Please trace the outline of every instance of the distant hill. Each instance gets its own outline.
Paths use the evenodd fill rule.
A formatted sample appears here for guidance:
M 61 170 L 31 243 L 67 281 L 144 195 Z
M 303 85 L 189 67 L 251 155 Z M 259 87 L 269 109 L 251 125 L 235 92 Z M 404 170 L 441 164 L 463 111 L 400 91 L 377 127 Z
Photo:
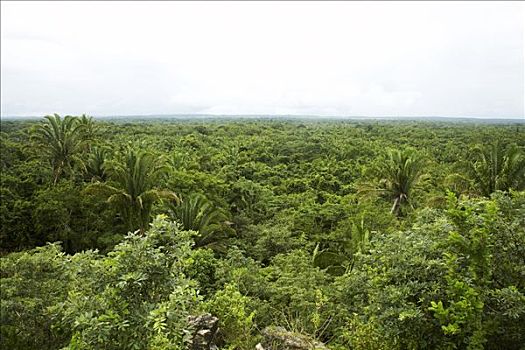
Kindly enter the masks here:
M 525 124 L 525 117 L 521 118 L 490 118 L 468 117 L 425 116 L 416 117 L 400 116 L 383 116 L 379 117 L 367 116 L 340 116 L 290 115 L 222 115 L 200 114 L 175 114 L 167 115 L 129 115 L 107 116 L 97 116 L 94 118 L 110 121 L 151 121 L 182 120 L 186 121 L 193 120 L 229 120 L 233 119 L 240 120 L 290 120 L 299 121 L 303 120 L 310 121 L 340 121 L 344 120 L 353 121 L 369 121 L 386 122 L 407 121 L 430 122 L 470 123 L 483 124 Z M 36 116 L 2 116 L 1 120 L 37 120 L 41 118 Z

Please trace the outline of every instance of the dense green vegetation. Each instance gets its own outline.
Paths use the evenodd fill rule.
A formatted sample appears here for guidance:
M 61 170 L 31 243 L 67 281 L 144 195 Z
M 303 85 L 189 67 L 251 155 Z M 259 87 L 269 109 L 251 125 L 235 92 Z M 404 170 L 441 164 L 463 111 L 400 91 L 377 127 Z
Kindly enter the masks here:
M 189 337 L 187 316 L 208 312 L 220 319 L 218 346 L 225 349 L 255 349 L 264 327 L 277 325 L 325 343 L 331 349 L 523 349 L 525 339 L 525 125 L 428 122 L 265 120 L 96 121 L 91 118 L 50 116 L 41 121 L 2 121 L 1 146 L 1 348 L 11 349 L 184 349 Z

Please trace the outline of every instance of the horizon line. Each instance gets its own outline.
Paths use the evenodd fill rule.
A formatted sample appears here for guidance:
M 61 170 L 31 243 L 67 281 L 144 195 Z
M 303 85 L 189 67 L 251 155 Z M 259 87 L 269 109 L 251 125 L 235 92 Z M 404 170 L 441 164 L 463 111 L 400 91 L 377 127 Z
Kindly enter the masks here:
M 512 120 L 521 120 L 525 121 L 525 116 L 501 117 L 471 116 L 457 116 L 435 115 L 418 115 L 414 116 L 398 115 L 327 115 L 305 114 L 265 114 L 251 113 L 241 114 L 209 113 L 170 113 L 148 114 L 105 114 L 97 115 L 93 114 L 81 113 L 95 118 L 120 118 L 131 117 L 135 118 L 140 117 L 148 118 L 153 117 L 242 117 L 284 117 L 307 118 L 316 118 L 323 119 L 330 118 L 353 119 L 385 119 L 408 118 L 418 118 L 422 119 L 427 118 L 465 119 L 498 119 L 503 120 L 507 119 Z M 0 118 L 6 118 L 10 119 L 19 118 L 42 118 L 55 113 L 51 113 L 43 115 L 0 115 Z M 61 116 L 72 115 L 70 114 L 64 114 Z

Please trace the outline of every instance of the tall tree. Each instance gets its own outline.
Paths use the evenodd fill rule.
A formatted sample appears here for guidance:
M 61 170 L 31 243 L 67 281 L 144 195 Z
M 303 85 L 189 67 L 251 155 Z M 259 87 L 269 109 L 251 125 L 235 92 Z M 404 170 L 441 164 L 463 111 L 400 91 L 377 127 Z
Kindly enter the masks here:
M 102 147 L 93 147 L 88 155 L 86 161 L 83 163 L 84 167 L 84 172 L 87 180 L 92 182 L 97 181 L 105 181 L 107 177 L 106 169 L 107 157 L 107 149 Z
M 384 178 L 386 186 L 386 191 L 393 201 L 391 213 L 396 215 L 400 215 L 402 206 L 411 205 L 412 191 L 422 176 L 424 163 L 423 158 L 409 148 L 404 150 L 391 150 L 388 155 L 384 170 Z
M 97 128 L 93 117 L 82 114 L 78 119 L 78 125 L 81 126 L 81 132 L 84 143 L 84 150 L 89 151 L 91 150 L 91 143 L 95 140 Z
M 73 161 L 82 141 L 82 131 L 84 126 L 79 123 L 77 117 L 67 116 L 62 119 L 57 113 L 52 116 L 46 116 L 44 123 L 39 124 L 34 131 L 34 137 L 42 146 L 48 158 L 53 170 L 53 184 L 56 184 L 63 174 L 71 171 Z
M 138 229 L 142 232 L 144 232 L 151 220 L 151 213 L 153 205 L 162 199 L 178 201 L 178 198 L 174 192 L 162 189 L 156 187 L 161 177 L 166 173 L 167 169 L 162 163 L 160 159 L 155 157 L 150 153 L 143 151 L 138 151 L 132 148 L 128 148 L 125 154 L 124 162 L 120 163 L 115 163 L 108 165 L 107 172 L 109 176 L 110 182 L 106 183 L 97 182 L 88 186 L 86 190 L 89 193 L 93 193 L 100 194 L 107 198 L 107 202 L 115 206 L 129 230 L 134 230 Z
M 218 243 L 223 239 L 227 237 L 233 231 L 228 225 L 227 216 L 224 211 L 217 207 L 202 194 L 193 194 L 188 199 L 181 202 L 177 202 L 171 203 L 169 207 L 174 218 L 181 223 L 183 229 L 197 231 L 198 235 L 195 239 L 195 244 L 197 247 L 204 246 L 218 247 Z
M 488 196 L 496 190 L 507 191 L 511 189 L 521 190 L 525 188 L 525 157 L 522 151 L 515 145 L 511 145 L 506 150 L 498 141 L 490 145 L 474 147 L 472 151 L 473 159 L 468 165 L 468 171 L 475 183 L 475 187 L 485 196 Z

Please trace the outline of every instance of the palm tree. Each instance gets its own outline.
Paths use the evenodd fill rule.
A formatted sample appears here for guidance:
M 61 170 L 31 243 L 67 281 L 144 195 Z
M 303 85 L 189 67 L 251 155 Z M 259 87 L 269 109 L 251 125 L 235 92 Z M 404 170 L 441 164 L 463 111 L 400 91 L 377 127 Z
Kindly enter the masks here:
M 53 170 L 53 184 L 56 184 L 61 176 L 67 171 L 71 171 L 73 161 L 82 141 L 82 132 L 83 126 L 78 123 L 78 118 L 71 116 L 67 116 L 62 119 L 57 113 L 53 116 L 45 116 L 45 122 L 37 126 L 34 132 L 35 139 L 42 144 L 44 151 L 48 157 Z
M 411 205 L 411 193 L 423 174 L 423 170 L 424 162 L 422 158 L 411 149 L 402 150 L 391 150 L 388 155 L 384 170 L 384 182 L 386 186 L 386 191 L 393 201 L 391 213 L 396 215 L 400 215 L 402 206 L 407 205 Z
M 172 202 L 169 206 L 171 212 L 173 216 L 182 226 L 183 230 L 192 230 L 198 232 L 195 242 L 195 247 L 209 246 L 213 248 L 220 248 L 219 241 L 227 237 L 232 231 L 228 224 L 228 218 L 225 212 L 217 207 L 202 194 L 193 194 L 188 199 L 181 202 Z
M 312 260 L 314 266 L 325 270 L 327 273 L 335 275 L 342 275 L 349 269 L 351 270 L 355 261 L 354 256 L 355 253 L 363 253 L 368 245 L 370 240 L 370 231 L 365 223 L 365 218 L 366 212 L 363 212 L 360 216 L 351 219 L 352 225 L 350 231 L 345 233 L 345 237 L 337 242 L 338 248 L 337 250 L 320 250 L 320 243 L 317 244 L 314 250 Z
M 109 204 L 114 205 L 119 212 L 128 229 L 133 230 L 139 229 L 142 234 L 145 231 L 151 219 L 151 213 L 153 205 L 162 199 L 168 199 L 174 201 L 178 201 L 178 197 L 173 192 L 156 188 L 156 184 L 165 173 L 167 168 L 163 166 L 161 161 L 148 152 L 142 151 L 137 151 L 129 147 L 126 153 L 124 163 L 108 164 L 107 171 L 112 184 L 99 182 L 89 185 L 86 190 L 89 193 L 94 193 L 101 194 L 106 197 Z
M 83 165 L 85 174 L 88 181 L 105 181 L 107 176 L 106 167 L 107 149 L 100 147 L 93 147 L 88 155 L 86 160 Z
M 91 146 L 90 142 L 94 140 L 95 139 L 96 131 L 96 125 L 93 118 L 84 114 L 82 116 L 78 117 L 78 123 L 82 128 L 82 136 L 84 144 L 84 148 L 87 152 L 91 150 Z
M 512 145 L 505 150 L 498 141 L 493 144 L 485 147 L 477 146 L 473 148 L 472 153 L 474 160 L 467 165 L 468 172 L 474 181 L 476 186 L 484 196 L 488 196 L 496 190 L 507 191 L 512 188 L 520 190 L 525 188 L 525 157 L 522 151 L 516 145 Z
M 412 149 L 406 149 L 404 150 L 390 150 L 385 161 L 377 171 L 381 179 L 379 184 L 375 183 L 365 182 L 359 185 L 358 193 L 362 194 L 373 193 L 382 193 L 389 197 L 393 202 L 390 213 L 400 217 L 402 212 L 401 209 L 408 205 L 412 206 L 411 200 L 413 191 L 420 181 L 423 174 L 424 160 Z

